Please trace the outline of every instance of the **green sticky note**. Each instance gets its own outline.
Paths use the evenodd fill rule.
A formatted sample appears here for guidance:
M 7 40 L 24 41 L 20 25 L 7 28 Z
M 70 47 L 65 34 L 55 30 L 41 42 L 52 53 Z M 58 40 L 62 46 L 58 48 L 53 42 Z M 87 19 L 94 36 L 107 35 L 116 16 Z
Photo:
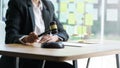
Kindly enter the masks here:
M 83 35 L 87 34 L 87 27 L 85 26 L 78 26 L 77 28 L 77 32 L 79 35 Z
M 61 2 L 60 5 L 60 12 L 67 12 L 67 2 Z
M 85 17 L 85 25 L 87 25 L 92 26 L 93 24 L 93 15 L 91 14 L 86 14 Z
M 75 14 L 73 13 L 69 13 L 68 16 L 68 24 L 74 25 L 76 22 Z
M 78 2 L 77 5 L 77 12 L 78 12 L 83 14 L 85 11 L 85 7 L 84 2 Z
M 69 0 L 69 2 L 74 2 L 74 0 Z
M 63 25 L 63 27 L 66 31 L 67 29 L 67 25 Z

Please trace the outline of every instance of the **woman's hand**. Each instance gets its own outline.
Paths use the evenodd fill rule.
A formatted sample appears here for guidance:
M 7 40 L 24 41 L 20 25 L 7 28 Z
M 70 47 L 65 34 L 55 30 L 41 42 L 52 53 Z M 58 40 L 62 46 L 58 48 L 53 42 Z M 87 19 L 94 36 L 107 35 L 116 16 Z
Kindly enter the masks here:
M 42 36 L 41 41 L 40 39 L 39 43 L 51 42 L 55 42 L 59 41 L 59 37 L 56 35 L 51 35 L 47 34 L 47 35 Z
M 30 45 L 32 43 L 37 42 L 38 38 L 38 34 L 37 36 L 34 32 L 31 32 L 29 35 L 25 36 L 22 40 L 26 45 Z

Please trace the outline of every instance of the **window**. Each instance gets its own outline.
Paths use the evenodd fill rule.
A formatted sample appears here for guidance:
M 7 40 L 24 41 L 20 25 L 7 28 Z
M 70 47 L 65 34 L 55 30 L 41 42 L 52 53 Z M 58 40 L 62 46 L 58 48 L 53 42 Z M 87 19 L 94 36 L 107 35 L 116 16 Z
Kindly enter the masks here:
M 120 0 L 106 0 L 105 3 L 106 4 L 105 7 L 105 18 L 106 16 L 105 20 L 105 24 L 104 22 L 105 26 L 104 25 L 105 28 L 104 30 L 105 34 L 105 39 L 118 40 L 119 42 L 120 38 L 120 10 L 119 6 L 120 4 Z
M 107 4 L 118 4 L 119 2 L 119 0 L 107 0 Z
M 8 5 L 3 2 L 8 0 L 0 0 L 0 44 L 5 44 L 5 23 L 4 23 L 4 18 L 6 17 L 4 16 L 5 13 L 4 11 L 7 11 L 3 9 L 5 8 L 5 5 Z M 4 10 L 4 11 L 3 11 Z
M 2 19 L 2 10 L 0 10 L 0 22 Z M 0 9 L 2 9 L 2 0 L 0 0 Z
M 7 4 L 9 0 L 0 0 L 0 9 L 3 9 L 1 10 L 0 11 L 0 20 L 5 21 L 5 17 L 7 6 L 8 8 Z

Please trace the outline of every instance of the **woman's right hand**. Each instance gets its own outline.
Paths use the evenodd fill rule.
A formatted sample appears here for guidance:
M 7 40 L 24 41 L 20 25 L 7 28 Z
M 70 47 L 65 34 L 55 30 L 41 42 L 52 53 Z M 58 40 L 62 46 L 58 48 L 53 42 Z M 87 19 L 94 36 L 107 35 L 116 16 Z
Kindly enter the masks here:
M 27 45 L 28 45 L 32 43 L 37 42 L 38 38 L 38 34 L 37 36 L 34 32 L 32 32 L 28 35 L 26 36 L 21 40 Z

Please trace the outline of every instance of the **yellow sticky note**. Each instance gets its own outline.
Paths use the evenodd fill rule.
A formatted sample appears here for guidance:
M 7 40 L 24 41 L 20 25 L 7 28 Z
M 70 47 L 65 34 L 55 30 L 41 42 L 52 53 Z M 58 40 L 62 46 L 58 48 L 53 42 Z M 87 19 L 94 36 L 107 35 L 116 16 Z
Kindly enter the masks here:
M 74 0 L 69 0 L 69 2 L 74 2 Z
M 85 11 L 85 7 L 84 9 L 85 5 L 84 2 L 78 2 L 77 5 L 77 12 L 78 12 L 83 14 Z
M 76 22 L 75 14 L 73 13 L 69 13 L 68 18 L 68 24 L 70 24 L 74 25 Z
M 87 2 L 92 3 L 96 0 L 85 0 Z
M 93 24 L 93 15 L 91 14 L 86 14 L 85 17 L 85 25 L 87 25 L 92 26 Z
M 83 35 L 87 34 L 87 27 L 85 26 L 78 26 L 77 28 L 77 32 L 79 35 Z
M 66 12 L 67 10 L 67 2 L 61 2 L 60 5 L 60 12 Z
M 67 29 L 67 25 L 63 25 L 63 28 L 66 30 Z

